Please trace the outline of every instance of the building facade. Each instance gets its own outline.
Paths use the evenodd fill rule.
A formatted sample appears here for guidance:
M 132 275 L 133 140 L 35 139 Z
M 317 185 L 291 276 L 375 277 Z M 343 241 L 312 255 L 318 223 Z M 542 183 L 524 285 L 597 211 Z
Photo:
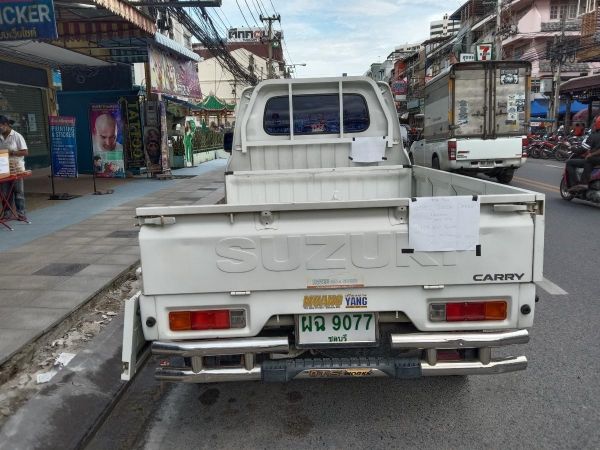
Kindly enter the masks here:
M 450 19 L 448 14 L 444 14 L 443 18 L 441 20 L 431 21 L 430 24 L 430 38 L 435 38 L 440 37 L 451 36 L 455 34 L 459 31 L 461 25 L 459 21 L 454 20 Z

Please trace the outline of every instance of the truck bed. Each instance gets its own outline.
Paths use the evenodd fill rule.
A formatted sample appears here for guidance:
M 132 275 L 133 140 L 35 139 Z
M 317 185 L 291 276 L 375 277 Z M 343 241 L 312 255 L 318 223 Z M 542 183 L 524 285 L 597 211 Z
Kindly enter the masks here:
M 420 167 L 390 166 L 386 167 L 303 170 L 287 174 L 276 171 L 231 174 L 227 176 L 227 193 L 233 204 L 206 206 L 141 207 L 136 211 L 141 221 L 163 217 L 172 225 L 142 227 L 140 238 L 145 295 L 161 295 L 240 291 L 271 291 L 312 288 L 334 271 L 355 280 L 357 285 L 373 287 L 474 284 L 474 274 L 523 274 L 520 279 L 494 281 L 513 283 L 540 280 L 541 268 L 535 263 L 542 240 L 536 234 L 536 224 L 543 216 L 530 213 L 543 202 L 543 195 L 521 189 Z M 481 203 L 479 251 L 431 252 L 409 252 L 408 231 L 411 197 L 477 195 Z M 176 265 L 164 265 L 164 259 L 178 261 Z M 358 169 L 363 177 L 353 176 Z

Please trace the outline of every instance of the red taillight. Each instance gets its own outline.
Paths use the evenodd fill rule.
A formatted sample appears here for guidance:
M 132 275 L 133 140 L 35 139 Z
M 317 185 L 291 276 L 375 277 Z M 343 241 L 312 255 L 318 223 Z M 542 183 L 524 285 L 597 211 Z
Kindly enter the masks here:
M 238 328 L 244 328 L 246 323 L 244 310 L 201 310 L 197 311 L 173 311 L 169 313 L 169 326 L 172 331 L 207 330 Z
M 193 311 L 191 314 L 191 329 L 195 330 L 222 329 L 226 329 L 230 328 L 230 315 L 228 310 L 213 310 L 209 311 Z
M 447 142 L 448 152 L 448 159 L 451 160 L 456 160 L 457 141 L 450 140 Z
M 507 316 L 507 305 L 506 301 L 484 301 L 482 302 L 463 302 L 439 303 L 430 305 L 430 320 L 435 321 L 446 321 L 450 322 L 457 321 L 473 321 L 496 320 L 504 320 Z
M 527 137 L 523 137 L 522 140 L 522 157 L 528 157 L 527 150 L 527 148 L 529 144 L 528 138 Z
M 502 320 L 506 318 L 506 302 L 473 302 L 451 303 L 446 304 L 446 321 L 467 321 L 490 320 Z

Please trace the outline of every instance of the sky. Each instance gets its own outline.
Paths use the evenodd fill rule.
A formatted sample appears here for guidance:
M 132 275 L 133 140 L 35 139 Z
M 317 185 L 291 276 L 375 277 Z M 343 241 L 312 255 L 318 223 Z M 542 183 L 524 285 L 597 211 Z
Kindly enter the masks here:
M 280 26 L 283 31 L 286 63 L 306 63 L 305 67 L 295 66 L 295 77 L 338 76 L 345 72 L 349 75 L 364 75 L 371 63 L 384 60 L 397 46 L 423 41 L 429 37 L 429 21 L 442 19 L 444 13 L 453 13 L 466 0 L 247 0 L 222 0 L 222 8 L 215 8 L 219 16 L 214 22 L 222 28 L 226 26 L 245 27 L 260 24 L 259 11 L 274 15 L 274 8 L 281 16 L 281 25 L 275 24 L 276 30 Z

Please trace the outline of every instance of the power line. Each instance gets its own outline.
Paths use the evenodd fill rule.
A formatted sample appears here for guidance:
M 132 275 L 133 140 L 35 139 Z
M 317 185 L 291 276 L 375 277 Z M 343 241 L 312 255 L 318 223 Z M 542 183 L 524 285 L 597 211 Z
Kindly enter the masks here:
M 267 15 L 266 10 L 266 8 L 263 12 L 263 9 L 264 5 L 262 5 L 262 1 L 258 0 L 254 0 L 254 3 L 257 5 L 258 9 L 259 15 L 262 14 Z
M 270 3 L 273 10 L 276 15 L 278 15 L 278 13 L 276 9 L 273 4 L 272 0 L 269 0 Z
M 247 8 L 250 13 L 251 17 L 253 18 L 254 22 L 257 27 L 259 26 L 257 21 L 252 10 L 248 4 L 248 1 L 246 0 L 244 0 L 245 3 Z
M 246 18 L 242 10 L 242 9 L 239 4 L 238 0 L 236 0 L 236 3 L 239 10 L 244 20 L 244 21 L 248 27 L 248 28 L 252 28 Z

